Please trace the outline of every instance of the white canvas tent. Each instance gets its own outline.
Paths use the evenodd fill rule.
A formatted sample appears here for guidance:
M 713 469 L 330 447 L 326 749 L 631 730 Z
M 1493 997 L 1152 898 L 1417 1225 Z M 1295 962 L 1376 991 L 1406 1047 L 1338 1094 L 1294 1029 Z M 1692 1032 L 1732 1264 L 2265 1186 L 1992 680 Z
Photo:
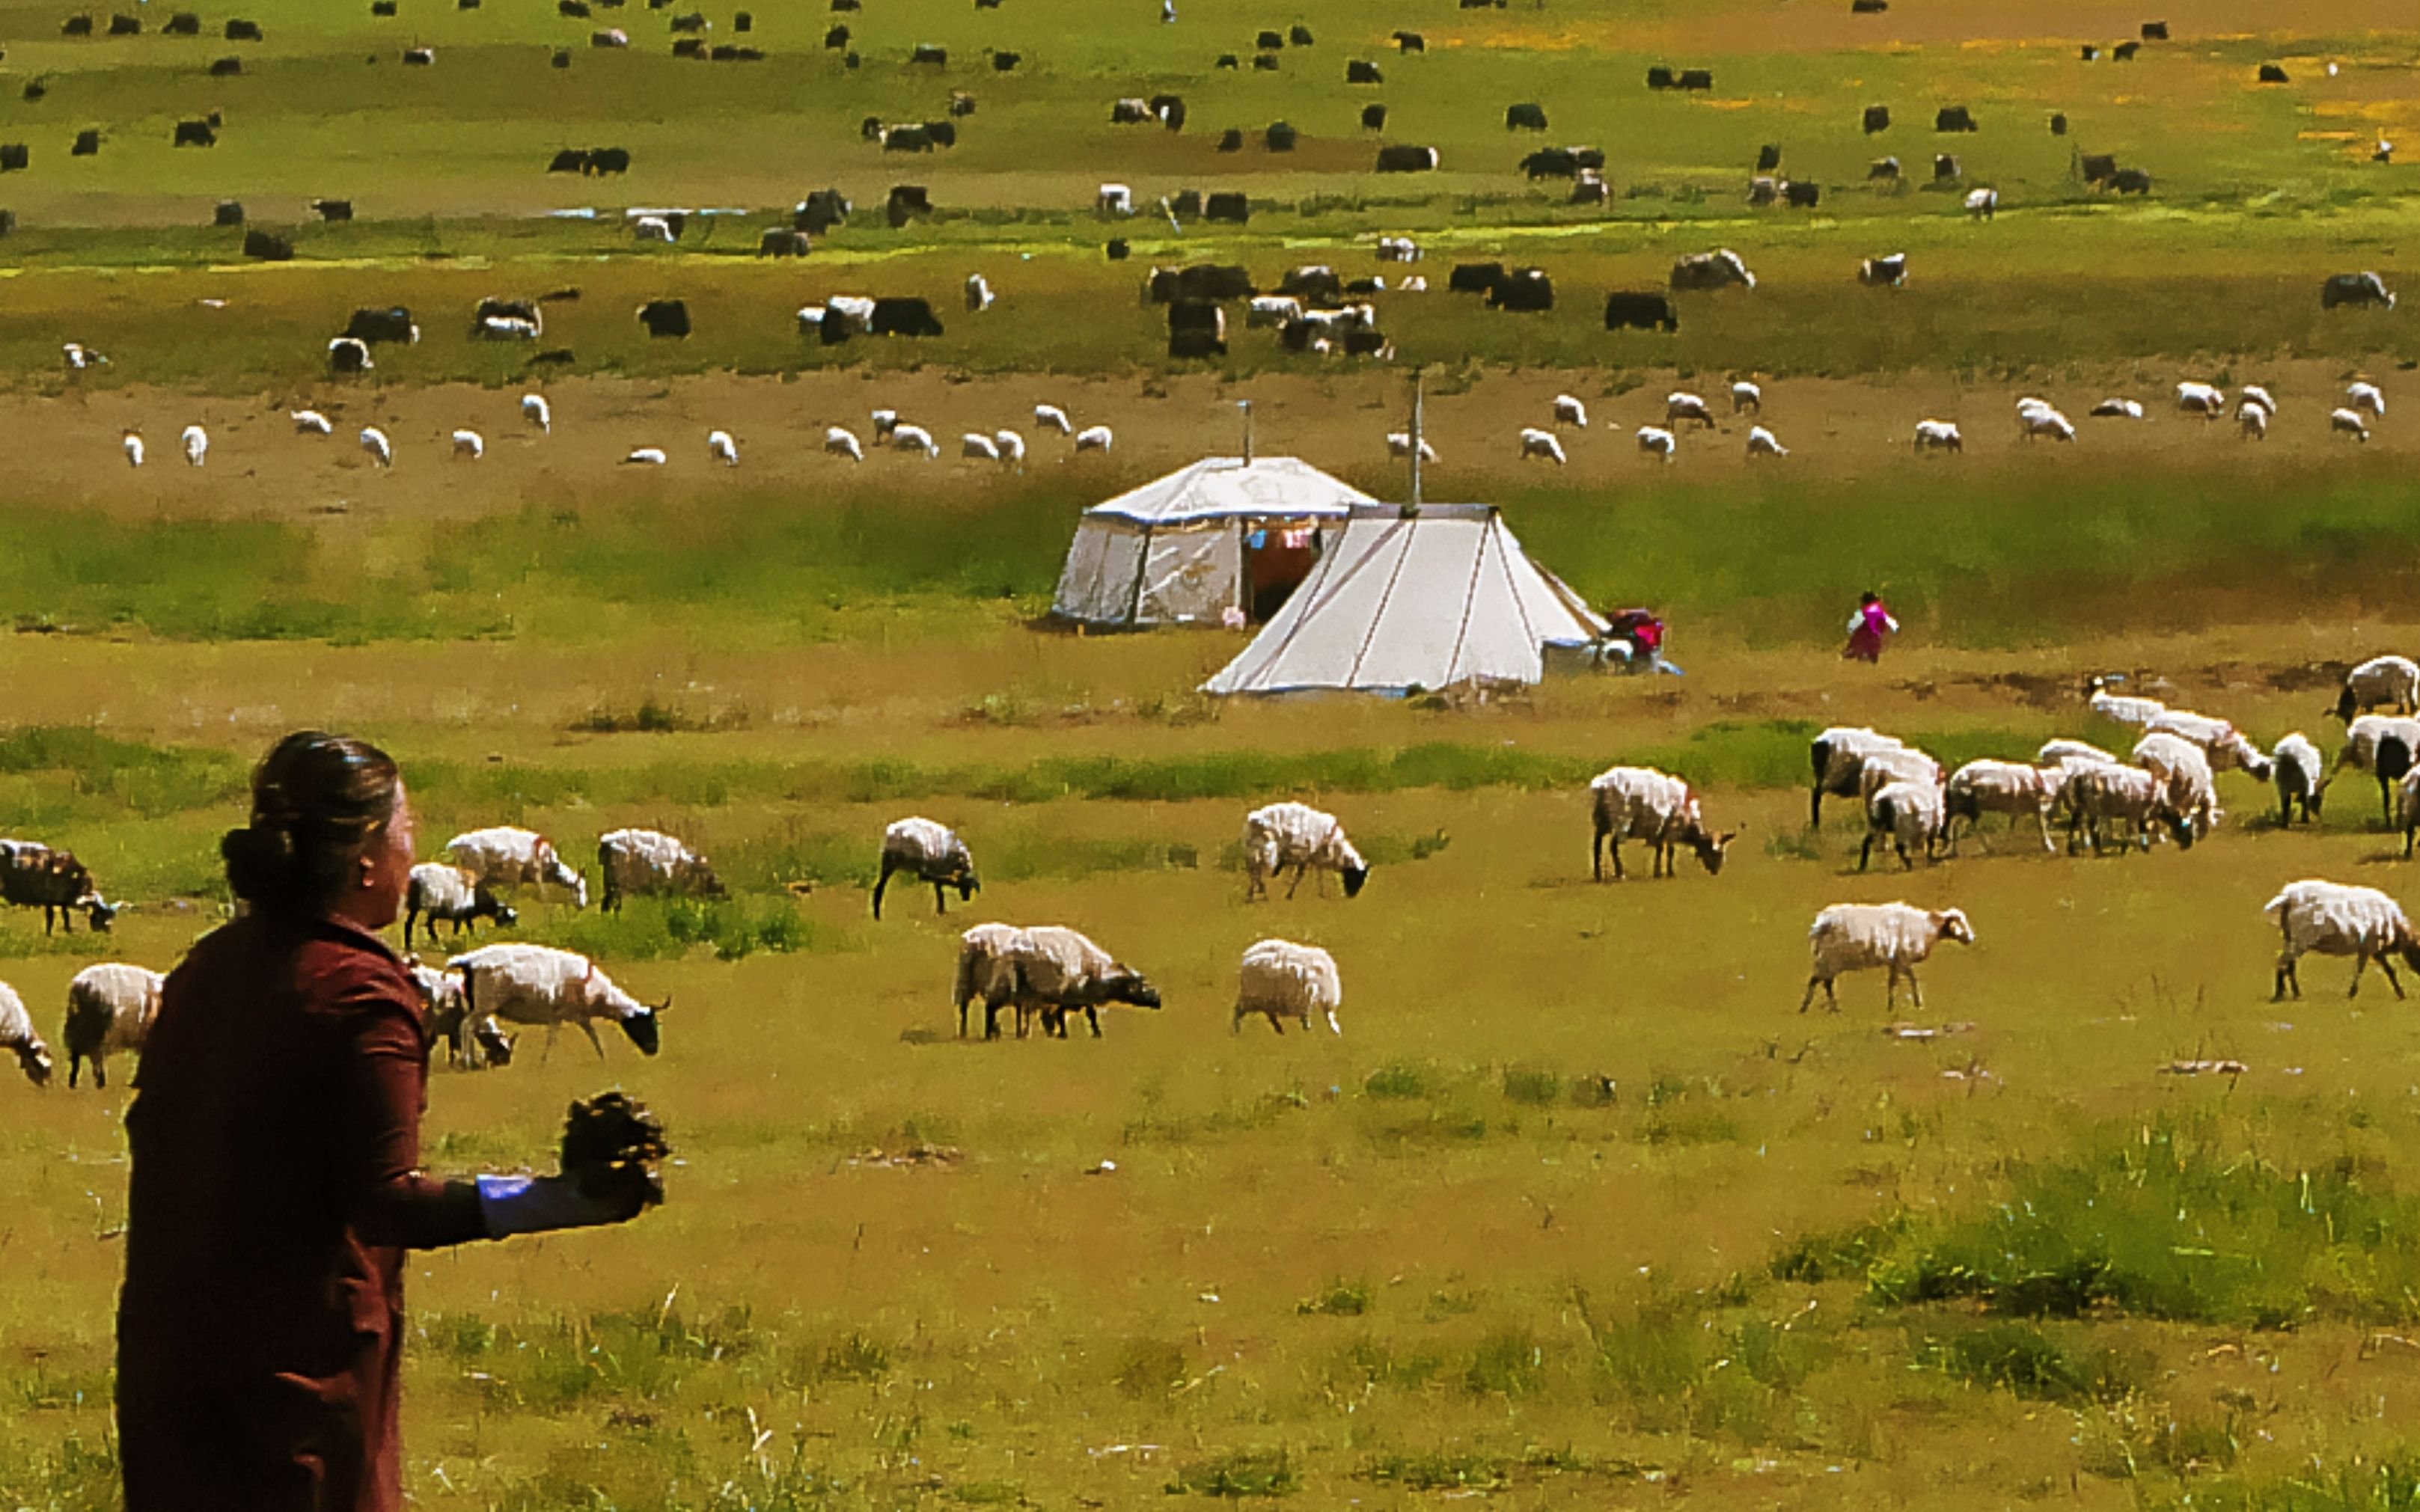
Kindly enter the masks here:
M 1275 693 L 1327 688 L 1398 693 L 1416 687 L 1438 689 L 1472 682 L 1534 684 L 1542 679 L 1545 647 L 1583 646 L 1606 633 L 1608 625 L 1567 586 L 1530 560 L 1492 505 L 1425 505 L 1411 515 L 1397 505 L 1356 508 L 1304 584 L 1246 649 L 1203 687 L 1212 694 Z
M 1054 597 L 1054 614 L 1093 625 L 1217 624 L 1227 608 L 1249 611 L 1253 589 L 1249 538 L 1259 530 L 1299 531 L 1341 522 L 1355 505 L 1372 502 L 1369 496 L 1294 457 L 1209 457 L 1084 512 Z

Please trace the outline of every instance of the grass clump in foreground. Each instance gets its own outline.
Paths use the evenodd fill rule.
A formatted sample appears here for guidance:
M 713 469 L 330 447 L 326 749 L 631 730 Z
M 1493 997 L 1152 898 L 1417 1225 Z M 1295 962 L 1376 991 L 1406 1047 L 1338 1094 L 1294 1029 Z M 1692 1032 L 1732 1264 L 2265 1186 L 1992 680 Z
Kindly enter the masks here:
M 703 945 L 719 960 L 736 961 L 756 953 L 824 953 L 850 949 L 848 938 L 817 922 L 786 895 L 744 895 L 713 902 L 688 898 L 628 900 L 618 912 L 554 913 L 529 937 L 595 958 L 626 961 L 661 961 L 677 959 Z
M 1231 1498 L 1288 1496 L 1297 1489 L 1298 1476 L 1286 1449 L 1255 1449 L 1236 1451 L 1206 1460 L 1189 1462 L 1181 1466 L 1174 1480 L 1166 1488 L 1169 1494 L 1193 1494 Z
M 1873 1300 L 1892 1306 L 1967 1298 L 2007 1316 L 2075 1318 L 2112 1308 L 2153 1319 L 2276 1328 L 2320 1317 L 2381 1322 L 2408 1320 L 2420 1309 L 2420 1199 L 2371 1186 L 2348 1162 L 2294 1170 L 2223 1146 L 2213 1134 L 2164 1122 L 2090 1136 L 2074 1152 L 2018 1169 L 2004 1200 L 1989 1210 L 1938 1218 L 1898 1214 L 1861 1228 L 1797 1242 L 1776 1258 L 1772 1269 L 1782 1279 L 1815 1281 L 1861 1274 Z

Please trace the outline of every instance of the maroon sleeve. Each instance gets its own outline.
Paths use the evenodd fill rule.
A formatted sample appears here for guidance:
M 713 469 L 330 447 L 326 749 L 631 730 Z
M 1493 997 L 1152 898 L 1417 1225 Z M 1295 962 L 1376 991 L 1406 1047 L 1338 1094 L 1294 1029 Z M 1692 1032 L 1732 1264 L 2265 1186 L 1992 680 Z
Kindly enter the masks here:
M 349 1200 L 349 1224 L 365 1244 L 419 1249 L 442 1247 L 489 1237 L 475 1184 L 440 1181 L 420 1170 L 419 1122 L 425 1106 L 427 1055 L 417 1006 L 407 986 L 371 975 L 334 1004 L 348 1035 L 337 1106 L 343 1110 L 347 1147 L 342 1162 Z

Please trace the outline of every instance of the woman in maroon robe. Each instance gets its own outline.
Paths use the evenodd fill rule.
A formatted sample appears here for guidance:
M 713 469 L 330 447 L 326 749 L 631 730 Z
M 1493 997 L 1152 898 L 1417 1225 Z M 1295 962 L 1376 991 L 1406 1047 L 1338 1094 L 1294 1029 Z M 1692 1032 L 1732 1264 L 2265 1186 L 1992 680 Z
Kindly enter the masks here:
M 132 1161 L 126 1277 L 118 1319 L 117 1406 L 127 1512 L 391 1512 L 402 1504 L 396 1399 L 405 1250 L 627 1219 L 640 1211 L 640 1192 L 592 1200 L 559 1177 L 441 1181 L 421 1172 L 419 1140 L 429 1045 L 420 997 L 403 965 L 375 933 L 395 920 L 413 857 L 411 810 L 394 762 L 369 745 L 306 731 L 281 741 L 255 775 L 252 820 L 222 841 L 229 884 L 246 912 L 200 942 L 167 980 L 127 1118 Z

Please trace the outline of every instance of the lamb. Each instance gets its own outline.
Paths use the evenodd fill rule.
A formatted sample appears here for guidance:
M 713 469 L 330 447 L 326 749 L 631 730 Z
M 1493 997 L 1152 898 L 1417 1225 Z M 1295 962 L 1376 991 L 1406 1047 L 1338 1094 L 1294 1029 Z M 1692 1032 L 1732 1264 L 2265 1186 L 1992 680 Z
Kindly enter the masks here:
M 1951 774 L 1945 788 L 1943 837 L 1956 855 L 1954 825 L 1961 818 L 1968 821 L 1970 831 L 1978 828 L 1984 813 L 2005 813 L 2011 817 L 2011 826 L 2025 814 L 2037 817 L 2045 852 L 2055 850 L 2048 828 L 2049 817 L 2066 785 L 2067 768 L 2051 763 L 2040 766 L 1985 759 L 1969 762 Z
M 2394 821 L 2390 785 L 2412 769 L 2415 755 L 2420 755 L 2420 718 L 2364 715 L 2350 722 L 2347 744 L 2340 751 L 2334 769 L 2349 767 L 2373 774 L 2380 783 L 2382 810 L 2390 825 Z
M 2131 825 L 2137 845 L 2148 852 L 2154 823 L 2164 824 L 2180 847 L 2190 848 L 2195 831 L 2170 805 L 2166 783 L 2149 770 L 2123 764 L 2078 764 L 2071 767 L 2065 793 L 2070 818 L 2068 847 L 2071 855 L 2079 850 L 2079 831 L 2086 835 L 2096 856 L 2103 852 L 2103 823 Z
M 481 918 L 492 919 L 501 927 L 509 928 L 518 922 L 517 911 L 500 902 L 488 885 L 473 873 L 445 862 L 427 862 L 415 865 L 410 872 L 405 902 L 404 945 L 410 951 L 416 921 L 424 915 L 428 918 L 427 935 L 433 943 L 438 921 L 450 923 L 455 936 Z
M 1889 972 L 1885 1010 L 1895 1009 L 1897 984 L 1905 976 L 1917 1010 L 1923 1004 L 1915 967 L 1928 959 L 1934 946 L 1945 938 L 1972 946 L 1976 936 L 1963 910 L 1923 911 L 1900 901 L 1883 904 L 1835 904 L 1819 912 L 1808 933 L 1813 967 L 1799 1011 L 1807 1011 L 1817 985 L 1823 987 L 1831 1011 L 1838 1011 L 1834 984 L 1838 975 L 1881 966 Z
M 1962 437 L 1955 424 L 1931 419 L 1918 421 L 1914 433 L 1914 449 L 1918 452 L 1938 451 L 1962 452 Z
M 641 828 L 625 828 L 606 833 L 598 841 L 597 860 L 601 886 L 600 911 L 617 912 L 629 895 L 669 894 L 720 899 L 728 894 L 708 860 L 674 836 Z
M 2357 995 L 2361 974 L 2375 958 L 2399 999 L 2406 996 L 2388 957 L 2400 954 L 2409 968 L 2420 972 L 2420 944 L 2403 909 L 2382 891 L 2307 878 L 2288 885 L 2262 908 L 2280 923 L 2284 944 L 2277 963 L 2273 1001 L 2284 1000 L 2290 986 L 2293 997 L 2302 996 L 2297 964 L 2303 954 L 2354 955 L 2356 964 L 2348 997 Z
M 1699 802 L 1685 781 L 1652 768 L 1615 765 L 1590 782 L 1593 828 L 1592 876 L 1602 881 L 1606 842 L 1610 838 L 1616 879 L 1625 878 L 1620 846 L 1634 838 L 1651 845 L 1651 876 L 1673 876 L 1679 846 L 1688 845 L 1710 875 L 1720 873 L 1728 845 L 1737 832 L 1709 833 L 1703 823 Z
M 1887 836 L 1906 870 L 1913 870 L 1911 846 L 1920 846 L 1929 862 L 1936 857 L 1947 827 L 1943 790 L 1928 782 L 1894 779 L 1884 781 L 1868 800 L 1868 832 L 1860 851 L 1859 871 L 1866 871 L 1876 838 Z M 1876 771 L 1869 771 L 1869 778 L 1883 775 Z
M 1867 759 L 1877 752 L 1904 748 L 1897 739 L 1862 727 L 1835 727 L 1823 730 L 1809 745 L 1813 781 L 1810 807 L 1810 827 L 1820 826 L 1821 802 L 1825 795 L 1844 796 L 1859 795 L 1862 771 Z
M 1017 982 L 1016 952 L 1024 932 L 1007 924 L 988 923 L 975 926 L 963 933 L 953 997 L 958 1013 L 958 1035 L 966 1037 L 969 1006 L 980 997 L 985 1009 L 985 1039 L 999 1039 L 999 1012 L 1016 1000 Z
M 2328 779 L 2319 749 L 2298 731 L 2281 739 L 2272 754 L 2273 777 L 2280 802 L 2280 826 L 2291 825 L 2298 804 L 2305 823 L 2315 823 L 2321 810 Z
M 910 817 L 891 824 L 885 830 L 881 850 L 879 874 L 872 894 L 873 916 L 879 920 L 883 893 L 893 872 L 906 872 L 917 882 L 928 883 L 934 887 L 937 914 L 946 914 L 945 887 L 955 887 L 963 902 L 968 902 L 981 889 L 971 855 L 964 841 L 946 826 L 923 817 Z
M 484 455 L 484 439 L 477 431 L 467 429 L 456 429 L 451 433 L 452 454 L 455 457 L 467 457 L 474 461 L 482 458 Z
M 1533 457 L 1550 459 L 1559 466 L 1566 465 L 1566 457 L 1558 439 L 1550 432 L 1531 427 L 1524 427 L 1519 434 L 1520 456 L 1525 460 Z
M 1307 872 L 1317 871 L 1322 876 L 1315 887 L 1324 890 L 1324 873 L 1333 871 L 1340 875 L 1346 898 L 1357 897 L 1368 879 L 1369 868 L 1334 816 L 1297 802 L 1287 801 L 1263 807 L 1247 815 L 1243 847 L 1248 878 L 1246 901 L 1266 896 L 1268 881 L 1291 866 L 1295 874 L 1286 896 L 1291 899 Z
M 1065 1039 L 1067 1014 L 1078 1009 L 1085 1014 L 1094 1039 L 1103 1037 L 1097 1010 L 1104 1005 L 1121 1003 L 1157 1011 L 1162 1005 L 1160 995 L 1142 975 L 1122 964 L 1094 942 L 1074 930 L 1053 925 L 1026 928 L 1011 949 L 1016 976 L 1016 1008 L 1018 1038 L 1026 1037 L 1029 1011 L 1039 1012 L 1045 1034 Z
M 450 1063 L 469 1070 L 510 1065 L 518 1037 L 507 1035 L 492 1015 L 483 1015 L 475 1025 L 468 1022 L 464 980 L 423 963 L 417 955 L 407 955 L 403 963 L 419 994 L 431 1043 L 441 1039 L 448 1043 Z
M 604 1053 L 594 1024 L 598 1018 L 614 1021 L 643 1055 L 653 1057 L 660 1048 L 659 1016 L 671 1008 L 671 998 L 647 1006 L 615 984 L 586 957 L 552 948 L 527 944 L 494 944 L 447 960 L 445 970 L 461 976 L 466 1017 L 473 1022 L 487 1014 L 502 1022 L 549 1027 L 548 1055 L 562 1025 L 574 1023 L 586 1034 L 600 1059 Z
M 1323 1015 L 1333 1033 L 1342 1034 L 1336 1012 L 1341 1006 L 1341 979 L 1334 960 L 1326 949 L 1273 938 L 1261 940 L 1248 949 L 1242 958 L 1238 995 L 1230 1031 L 1238 1033 L 1245 1017 L 1254 1013 L 1265 1014 L 1274 1030 L 1282 1035 L 1284 1019 L 1293 1018 L 1308 1032 L 1315 1013 Z
M 1557 395 L 1553 402 L 1554 423 L 1559 425 L 1568 424 L 1585 431 L 1589 424 L 1585 405 L 1579 398 L 1566 393 Z
M 2384 655 L 2364 661 L 2349 671 L 2333 715 L 2349 725 L 2356 715 L 2379 707 L 2392 707 L 2397 714 L 2420 714 L 2420 663 L 2397 655 Z
M 1761 391 L 1759 385 L 1751 381 L 1738 380 L 1730 385 L 1734 415 L 1752 409 L 1761 415 Z
M 24 1075 L 37 1087 L 46 1087 L 54 1067 L 51 1052 L 40 1039 L 20 995 L 13 987 L 0 982 L 0 1049 L 15 1053 Z
M 1787 457 L 1790 453 L 1771 431 L 1760 424 L 1751 426 L 1746 442 L 1747 455 L 1752 458 L 1760 456 Z
M 1663 462 L 1670 463 L 1677 452 L 1677 438 L 1671 430 L 1654 426 L 1642 426 L 1636 431 L 1637 445 L 1641 454 L 1658 456 Z
M 2155 730 L 2139 740 L 2132 751 L 2133 761 L 2165 783 L 2168 807 L 2190 822 L 2195 839 L 2205 839 L 2225 815 L 2217 806 L 2211 764 L 2200 747 L 2180 735 L 2164 730 Z
M 72 853 L 35 841 L 0 839 L 0 903 L 43 909 L 45 935 L 51 933 L 54 923 L 72 933 L 74 913 L 84 911 L 90 929 L 106 933 L 119 909 L 101 897 L 87 868 Z
M 1098 451 L 1106 455 L 1112 450 L 1114 438 L 1110 427 L 1104 425 L 1094 425 L 1077 433 L 1073 440 L 1076 452 Z
M 1389 459 L 1404 459 L 1410 456 L 1414 449 L 1411 436 L 1406 432 L 1388 433 L 1386 439 Z M 1438 460 L 1436 450 L 1424 438 L 1419 441 L 1418 449 L 1422 461 L 1433 463 Z
M 459 834 L 445 843 L 444 851 L 454 863 L 483 882 L 492 885 L 555 885 L 572 891 L 578 908 L 586 908 L 588 898 L 586 879 L 563 862 L 551 841 L 537 832 L 513 826 L 495 826 Z
M 2096 675 L 2086 685 L 2087 704 L 2096 716 L 2119 723 L 2148 727 L 2152 721 L 2166 711 L 2166 705 L 2159 700 L 2114 695 L 2107 691 L 2108 685 L 2123 679 L 2116 676 Z
M 92 1065 L 96 1088 L 106 1088 L 105 1058 L 111 1051 L 140 1051 L 157 1015 L 165 977 L 160 973 L 128 964 L 105 963 L 83 968 L 70 982 L 63 1039 L 70 1065 L 69 1087 L 77 1087 L 83 1063 L 88 1059 Z
M 1666 423 L 1668 427 L 1677 429 L 1683 421 L 1696 421 L 1708 429 L 1715 428 L 1715 421 L 1704 399 L 1694 393 L 1676 391 L 1668 394 Z

